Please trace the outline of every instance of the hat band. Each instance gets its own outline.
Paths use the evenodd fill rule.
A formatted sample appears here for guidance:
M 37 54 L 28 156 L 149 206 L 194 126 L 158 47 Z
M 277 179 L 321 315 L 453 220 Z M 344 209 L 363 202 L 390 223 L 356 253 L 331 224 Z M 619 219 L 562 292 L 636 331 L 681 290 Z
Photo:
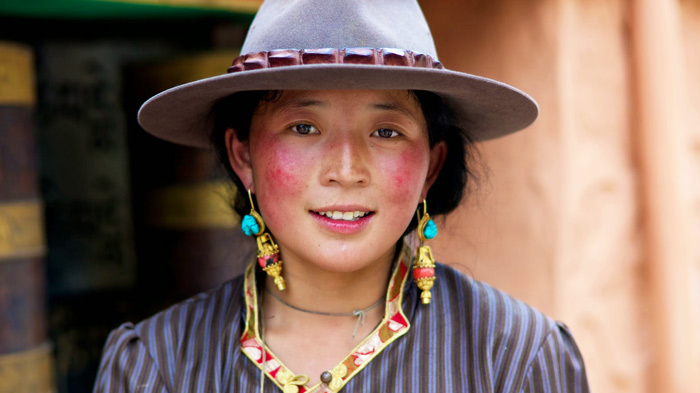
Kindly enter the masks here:
M 289 49 L 266 51 L 245 54 L 234 59 L 232 66 L 228 68 L 228 73 L 278 67 L 318 64 L 352 64 L 386 66 L 399 66 L 438 69 L 443 69 L 442 64 L 428 55 L 412 51 L 389 48 L 321 48 L 319 49 Z

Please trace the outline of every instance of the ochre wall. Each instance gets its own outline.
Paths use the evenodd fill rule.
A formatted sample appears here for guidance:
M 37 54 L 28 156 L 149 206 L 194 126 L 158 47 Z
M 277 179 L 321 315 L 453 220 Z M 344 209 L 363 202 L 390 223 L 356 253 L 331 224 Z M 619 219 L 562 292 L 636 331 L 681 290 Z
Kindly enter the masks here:
M 685 96 L 687 100 L 686 117 L 686 124 L 689 137 L 688 152 L 691 157 L 689 171 L 691 176 L 692 198 L 692 240 L 700 239 L 700 70 L 700 29 L 700 2 L 686 0 L 681 2 L 680 10 L 682 25 L 682 33 L 684 60 L 684 76 L 686 83 Z M 690 304 L 695 305 L 695 309 L 700 309 L 700 247 L 696 247 L 690 272 L 691 286 L 691 295 Z M 691 329 L 696 332 L 696 344 L 700 339 L 700 311 L 693 313 Z M 690 349 L 694 351 L 691 355 L 694 362 L 694 370 L 700 370 L 700 344 Z
M 560 0 L 517 1 L 513 0 L 424 0 L 420 1 L 436 40 L 439 57 L 446 67 L 497 79 L 524 90 L 539 102 L 540 116 L 534 125 L 522 132 L 479 146 L 486 169 L 468 200 L 446 222 L 433 248 L 439 260 L 452 263 L 473 276 L 510 293 L 570 325 L 585 358 L 592 392 L 697 392 L 692 370 L 700 370 L 697 321 L 700 310 L 700 252 L 672 226 L 658 231 L 667 223 L 684 221 L 692 225 L 695 240 L 700 234 L 700 123 L 697 114 L 700 103 L 699 87 L 700 47 L 700 4 L 692 1 Z M 676 65 L 684 66 L 682 94 L 688 93 L 687 109 L 673 111 L 663 107 L 676 101 L 649 107 L 647 97 L 679 93 L 653 81 L 655 77 L 644 72 L 646 64 L 655 62 L 672 71 Z M 661 43 L 651 42 L 677 30 L 680 50 L 655 61 L 649 51 Z M 664 133 L 690 138 L 682 151 L 669 156 L 666 142 L 649 143 Z M 658 180 L 658 161 L 670 162 L 668 177 Z M 643 14 L 659 15 L 662 22 L 645 20 Z M 681 184 L 694 184 L 690 199 Z M 672 120 L 680 118 L 689 127 L 677 127 Z M 674 350 L 673 343 L 686 342 L 685 349 Z M 654 38 L 644 32 L 657 28 Z M 677 205 L 671 212 L 664 203 Z M 661 121 L 652 121 L 659 110 Z M 682 16 L 675 25 L 673 14 Z M 670 252 L 675 246 L 684 252 Z M 682 333 L 683 339 L 670 339 Z
M 689 169 L 691 181 L 693 203 L 691 212 L 693 225 L 692 230 L 693 239 L 700 239 L 700 70 L 700 30 L 700 2 L 687 0 L 681 2 L 682 32 L 684 56 L 684 77 L 687 84 L 685 90 L 687 102 L 687 122 L 685 122 L 689 138 L 688 151 L 691 157 Z M 700 246 L 693 257 L 692 275 L 694 282 L 691 303 L 700 307 Z M 700 316 L 695 315 L 694 326 L 700 328 Z M 696 348 L 695 358 L 700 358 L 700 348 Z

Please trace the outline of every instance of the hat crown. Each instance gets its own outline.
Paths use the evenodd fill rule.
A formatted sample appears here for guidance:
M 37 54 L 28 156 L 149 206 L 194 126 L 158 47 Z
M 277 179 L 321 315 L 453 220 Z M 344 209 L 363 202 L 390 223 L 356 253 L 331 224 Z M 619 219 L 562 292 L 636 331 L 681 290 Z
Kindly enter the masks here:
M 392 48 L 408 50 L 425 54 L 437 59 L 436 51 L 432 36 L 424 16 L 416 0 L 266 0 L 261 6 L 251 25 L 241 51 L 244 54 L 283 49 L 352 48 Z

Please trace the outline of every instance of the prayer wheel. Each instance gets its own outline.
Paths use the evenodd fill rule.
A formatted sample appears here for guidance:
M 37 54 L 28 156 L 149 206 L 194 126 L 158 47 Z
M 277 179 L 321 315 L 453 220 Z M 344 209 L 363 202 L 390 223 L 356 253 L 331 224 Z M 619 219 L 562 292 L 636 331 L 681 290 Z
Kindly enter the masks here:
M 49 319 L 49 335 L 55 347 L 56 381 L 62 392 L 89 391 L 92 387 L 104 344 L 109 332 L 123 322 L 140 320 L 148 314 L 139 312 L 151 299 L 134 300 L 137 264 L 133 234 L 133 219 L 127 120 L 135 116 L 124 111 L 122 88 L 124 65 L 134 61 L 143 61 L 161 56 L 169 51 L 166 44 L 145 40 L 126 41 L 104 37 L 101 29 L 91 29 L 92 38 L 42 39 L 36 45 L 38 98 L 37 109 L 38 148 L 48 253 L 46 260 Z
M 33 52 L 31 48 L 17 43 L 0 42 L 0 141 L 0 206 L 0 393 L 54 392 L 52 347 L 47 337 L 47 324 L 45 301 L 46 287 L 44 257 L 46 253 L 43 213 L 43 205 L 39 191 L 36 140 L 34 122 L 34 109 L 36 101 Z
M 256 245 L 244 236 L 239 226 L 239 220 L 230 207 L 233 196 L 232 184 L 214 160 L 212 151 L 176 145 L 157 139 L 134 125 L 130 139 L 132 143 L 130 150 L 132 161 L 135 216 L 139 258 L 139 279 L 144 281 L 143 287 L 165 295 L 164 303 L 173 302 L 212 288 L 241 273 L 254 255 Z M 129 69 L 127 85 L 135 114 L 137 107 L 155 93 L 176 85 L 198 79 L 225 73 L 237 53 L 230 51 L 212 51 L 179 57 L 154 63 L 135 65 Z

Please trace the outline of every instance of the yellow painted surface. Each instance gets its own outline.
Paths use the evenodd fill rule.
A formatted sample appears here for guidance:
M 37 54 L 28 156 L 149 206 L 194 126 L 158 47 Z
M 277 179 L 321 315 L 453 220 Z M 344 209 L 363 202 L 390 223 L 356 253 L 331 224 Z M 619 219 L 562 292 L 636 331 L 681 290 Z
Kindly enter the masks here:
M 0 41 L 0 105 L 9 105 L 32 106 L 36 103 L 34 56 L 31 47 L 20 44 Z
M 190 55 L 184 57 L 171 59 L 167 61 L 154 64 L 147 66 L 140 67 L 138 72 L 140 77 L 148 81 L 154 91 L 159 91 L 173 87 L 182 84 L 209 77 L 226 74 L 227 70 L 238 55 L 238 51 L 228 50 L 222 50 L 222 51 L 208 52 Z
M 41 256 L 45 254 L 45 244 L 43 210 L 43 204 L 38 200 L 30 200 L 28 201 L 0 202 L 0 263 L 5 259 L 22 257 Z
M 51 344 L 45 344 L 40 347 L 25 351 L 7 354 L 0 354 L 0 393 L 48 393 L 56 391 L 55 387 L 52 348 Z
M 205 7 L 223 9 L 238 12 L 253 13 L 257 11 L 263 0 L 93 0 L 96 1 L 116 1 L 128 3 L 151 4 L 173 6 L 198 7 Z
M 209 182 L 197 184 L 177 185 L 166 187 L 152 193 L 148 201 L 148 223 L 153 226 L 162 228 L 175 229 L 233 228 L 238 226 L 240 220 L 237 215 L 233 213 L 229 203 L 233 195 L 232 186 L 229 182 L 223 181 L 219 182 Z

